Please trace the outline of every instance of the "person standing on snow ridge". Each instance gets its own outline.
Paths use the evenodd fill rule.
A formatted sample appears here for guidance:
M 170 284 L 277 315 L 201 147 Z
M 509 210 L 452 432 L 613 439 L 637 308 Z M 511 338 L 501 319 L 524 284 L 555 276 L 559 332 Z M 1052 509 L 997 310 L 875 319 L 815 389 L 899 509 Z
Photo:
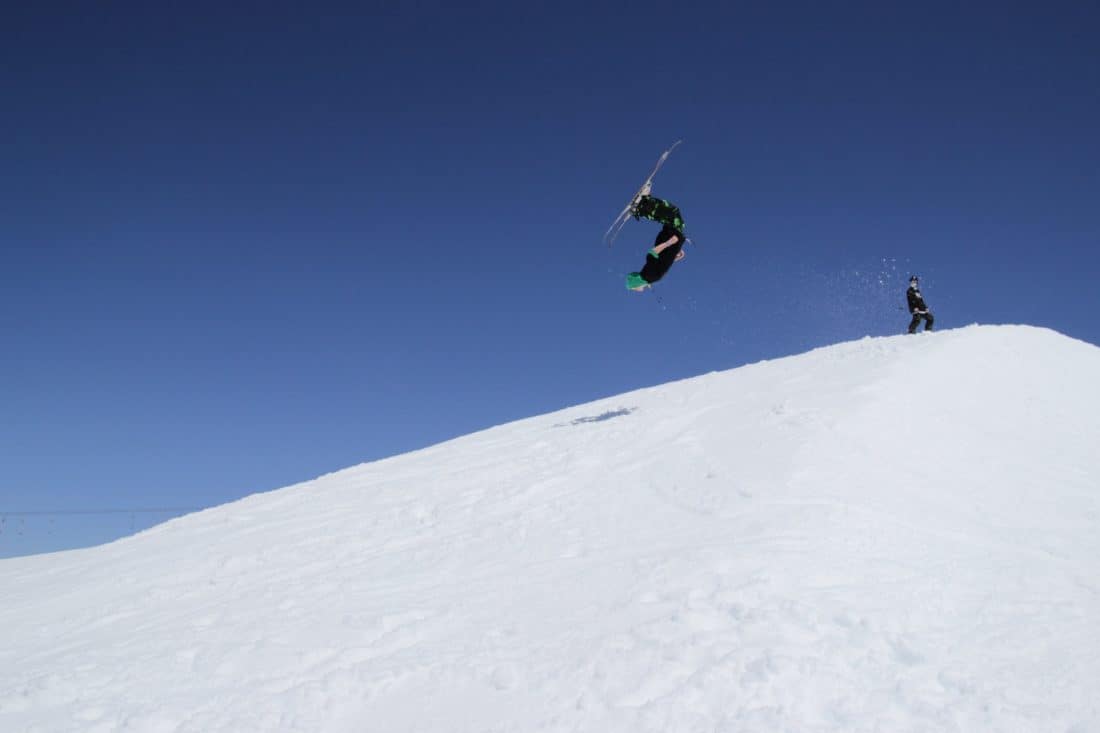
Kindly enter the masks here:
M 669 201 L 651 197 L 647 189 L 630 210 L 635 219 L 647 219 L 655 221 L 663 225 L 655 240 L 653 248 L 648 251 L 646 261 L 642 269 L 628 274 L 626 280 L 626 287 L 631 290 L 641 292 L 650 287 L 664 276 L 674 263 L 686 256 L 682 249 L 686 239 L 684 232 L 684 223 L 679 209 Z
M 934 318 L 925 302 L 919 289 L 919 278 L 915 275 L 910 278 L 907 294 L 908 309 L 913 316 L 908 328 L 909 335 L 915 333 L 922 319 L 925 320 L 925 331 L 931 331 L 934 323 Z

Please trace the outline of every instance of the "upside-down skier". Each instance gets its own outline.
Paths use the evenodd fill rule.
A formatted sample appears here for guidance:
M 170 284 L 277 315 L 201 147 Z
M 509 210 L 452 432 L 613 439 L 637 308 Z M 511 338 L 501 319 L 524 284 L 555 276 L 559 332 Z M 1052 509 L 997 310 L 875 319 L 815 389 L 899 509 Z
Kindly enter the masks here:
M 682 260 L 686 253 L 682 249 L 686 239 L 684 232 L 684 222 L 679 209 L 669 201 L 650 196 L 647 187 L 629 211 L 637 219 L 649 219 L 663 225 L 654 242 L 654 246 L 648 252 L 644 266 L 640 271 L 629 273 L 626 279 L 626 287 L 631 290 L 641 292 L 647 289 L 664 276 L 675 262 Z

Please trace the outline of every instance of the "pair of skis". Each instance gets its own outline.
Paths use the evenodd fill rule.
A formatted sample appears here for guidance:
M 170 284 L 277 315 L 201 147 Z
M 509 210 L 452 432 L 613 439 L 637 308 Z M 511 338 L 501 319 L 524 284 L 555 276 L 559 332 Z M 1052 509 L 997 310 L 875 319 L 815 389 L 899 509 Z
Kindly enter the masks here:
M 650 194 L 653 179 L 671 153 L 682 141 L 678 139 L 673 145 L 662 153 L 653 169 L 645 181 L 605 233 L 604 240 L 610 247 L 631 215 L 631 211 L 642 196 Z

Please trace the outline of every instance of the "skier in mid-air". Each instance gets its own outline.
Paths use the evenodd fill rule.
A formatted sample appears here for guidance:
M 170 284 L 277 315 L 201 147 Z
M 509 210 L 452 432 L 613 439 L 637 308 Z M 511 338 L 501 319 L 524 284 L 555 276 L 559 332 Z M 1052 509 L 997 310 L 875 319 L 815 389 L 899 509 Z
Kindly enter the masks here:
M 925 302 L 919 289 L 919 278 L 914 274 L 910 279 L 907 295 L 908 308 L 913 317 L 908 328 L 908 334 L 915 334 L 922 318 L 925 322 L 925 331 L 931 331 L 934 323 L 934 318 Z
M 662 228 L 655 239 L 654 245 L 648 252 L 644 266 L 640 271 L 629 273 L 626 279 L 626 288 L 640 293 L 650 287 L 664 276 L 674 263 L 686 256 L 682 249 L 686 239 L 684 232 L 684 223 L 679 209 L 671 202 L 650 196 L 648 186 L 637 201 L 631 206 L 630 213 L 637 219 L 648 219 L 662 224 Z

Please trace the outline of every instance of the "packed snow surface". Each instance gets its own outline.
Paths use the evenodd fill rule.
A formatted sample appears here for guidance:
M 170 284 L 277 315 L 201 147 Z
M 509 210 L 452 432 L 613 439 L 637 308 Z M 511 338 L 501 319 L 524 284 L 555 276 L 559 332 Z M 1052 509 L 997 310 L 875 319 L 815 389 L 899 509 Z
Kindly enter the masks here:
M 866 339 L 648 389 L 518 422 L 199 513 L 100 548 L 0 561 L 0 731 L 241 733 L 245 731 L 574 731 L 613 732 L 1022 731 L 1081 733 L 1100 731 L 1100 348 L 1046 330 L 1026 327 L 974 327 L 919 336 Z

